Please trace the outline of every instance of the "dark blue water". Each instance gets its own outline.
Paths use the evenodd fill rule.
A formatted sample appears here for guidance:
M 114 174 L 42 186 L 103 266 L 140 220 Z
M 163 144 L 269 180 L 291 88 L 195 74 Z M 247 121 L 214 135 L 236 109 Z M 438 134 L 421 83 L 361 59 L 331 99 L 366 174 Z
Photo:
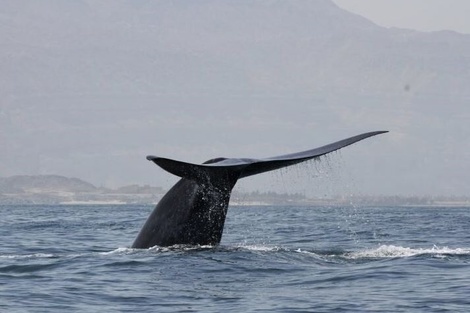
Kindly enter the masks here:
M 134 250 L 128 248 L 151 210 L 152 206 L 0 206 L 0 312 L 275 312 L 470 312 L 470 208 L 337 208 L 315 207 L 230 207 L 221 247 L 181 247 Z

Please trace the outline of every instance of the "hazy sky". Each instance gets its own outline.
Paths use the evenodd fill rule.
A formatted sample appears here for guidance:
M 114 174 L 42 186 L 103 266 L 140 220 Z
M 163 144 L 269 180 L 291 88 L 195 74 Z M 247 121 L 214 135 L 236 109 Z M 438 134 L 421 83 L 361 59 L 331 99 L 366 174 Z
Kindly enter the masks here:
M 382 26 L 406 28 L 424 31 L 453 30 L 458 32 L 470 34 L 470 1 L 466 0 L 333 0 L 338 5 L 347 10 L 363 16 Z
M 367 131 L 388 129 L 390 133 L 361 142 L 332 156 L 328 162 L 295 169 L 289 172 L 261 175 L 239 182 L 241 188 L 322 194 L 320 187 L 355 186 L 360 192 L 369 194 L 466 195 L 470 184 L 470 108 L 467 103 L 470 96 L 470 36 L 451 32 L 427 33 L 382 27 L 393 26 L 426 30 L 452 29 L 463 32 L 455 23 L 467 24 L 468 1 L 378 1 L 336 1 L 343 9 L 326 0 L 259 0 L 141 1 L 85 0 L 77 1 L 24 1 L 3 1 L 0 16 L 0 155 L 0 176 L 54 174 L 81 178 L 94 184 L 115 187 L 133 183 L 169 186 L 177 179 L 144 159 L 150 154 L 197 163 L 216 157 L 237 157 L 260 158 L 306 150 Z M 322 175 L 332 175 L 326 183 L 315 178 Z

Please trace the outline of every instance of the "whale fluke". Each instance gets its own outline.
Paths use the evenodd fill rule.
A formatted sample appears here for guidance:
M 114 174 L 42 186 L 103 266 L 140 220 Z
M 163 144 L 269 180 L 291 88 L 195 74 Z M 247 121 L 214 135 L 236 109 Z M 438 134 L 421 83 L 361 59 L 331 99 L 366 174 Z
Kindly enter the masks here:
M 209 160 L 201 164 L 195 164 L 154 156 L 147 156 L 148 160 L 152 161 L 163 169 L 181 178 L 159 202 L 147 220 L 133 244 L 132 248 L 148 248 L 156 245 L 163 246 L 169 246 L 177 244 L 204 245 L 215 245 L 220 243 L 231 193 L 238 179 L 286 167 L 319 157 L 375 135 L 386 133 L 388 131 L 376 131 L 362 134 L 335 142 L 318 148 L 295 153 L 261 159 L 241 158 L 218 158 Z

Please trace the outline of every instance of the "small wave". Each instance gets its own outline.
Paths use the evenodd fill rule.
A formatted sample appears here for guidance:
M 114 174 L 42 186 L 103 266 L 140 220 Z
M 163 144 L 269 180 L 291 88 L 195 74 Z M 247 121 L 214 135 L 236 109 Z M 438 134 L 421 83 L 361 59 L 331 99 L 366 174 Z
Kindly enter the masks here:
M 370 249 L 362 251 L 346 253 L 344 257 L 353 259 L 372 258 L 389 258 L 408 257 L 422 255 L 432 255 L 437 257 L 441 257 L 447 255 L 470 255 L 470 249 L 462 248 L 454 248 L 442 247 L 442 248 L 435 246 L 431 248 L 415 248 L 405 247 L 390 245 L 383 245 L 375 249 Z
M 238 249 L 253 251 L 268 252 L 277 252 L 286 249 L 283 249 L 277 246 L 256 245 L 239 245 L 234 247 Z
M 207 250 L 211 250 L 217 247 L 218 246 L 206 245 L 173 245 L 175 246 L 165 247 L 166 248 L 158 247 L 153 247 L 158 251 L 164 251 L 162 252 L 169 251 L 196 251 Z
M 298 248 L 300 249 L 295 250 L 295 252 L 308 255 L 319 257 L 324 256 L 329 256 L 327 257 L 335 256 L 335 254 L 324 254 L 324 255 L 311 251 L 305 250 Z
M 325 254 L 314 251 L 311 251 L 299 248 L 290 248 L 277 246 L 257 245 L 242 245 L 234 247 L 237 250 L 246 250 L 256 252 L 266 252 L 270 253 L 272 252 L 285 253 L 289 259 L 295 255 L 312 258 L 317 259 L 325 260 L 336 255 L 328 253 Z
M 288 249 L 284 249 L 280 247 L 276 246 L 256 245 L 250 245 L 240 244 L 242 245 L 229 246 L 193 245 L 175 245 L 167 247 L 155 246 L 145 249 L 138 249 L 126 247 L 122 247 L 106 252 L 99 252 L 100 255 L 127 254 L 142 252 L 156 252 L 160 253 L 171 252 L 204 251 L 208 250 L 221 251 L 238 251 L 243 250 L 261 252 L 270 252 L 285 251 L 289 251 Z
M 323 258 L 368 259 L 393 258 L 420 256 L 421 255 L 430 255 L 436 258 L 456 255 L 457 256 L 470 256 L 470 248 L 453 248 L 432 246 L 432 248 L 414 248 L 390 245 L 382 245 L 376 248 L 359 251 L 348 252 L 340 251 L 311 251 L 303 249 L 291 249 L 278 246 L 264 245 L 251 245 L 241 244 L 232 246 L 216 246 L 204 245 L 206 246 L 177 245 L 166 247 L 155 246 L 147 249 L 138 249 L 126 247 L 121 247 L 108 252 L 100 252 L 99 255 L 117 255 L 121 254 L 146 253 L 188 252 L 209 251 L 207 250 L 222 252 L 226 251 L 230 252 L 237 251 L 266 252 L 291 252 Z M 12 258 L 17 257 L 55 257 L 52 255 L 40 255 L 22 256 L 0 256 Z
M 102 255 L 125 254 L 135 253 L 142 252 L 167 252 L 174 251 L 178 252 L 191 251 L 196 251 L 207 250 L 215 248 L 215 246 L 205 245 L 174 245 L 168 247 L 154 246 L 149 248 L 143 249 L 139 249 L 126 247 L 122 247 L 106 252 L 102 252 L 98 254 Z
M 0 260 L 1 258 L 6 259 L 20 259 L 39 258 L 55 258 L 56 256 L 52 254 L 38 253 L 34 254 L 20 255 L 0 255 Z
M 157 253 L 174 252 L 199 251 L 205 251 L 209 250 L 217 252 L 230 252 L 241 251 L 264 252 L 289 252 L 313 255 L 318 256 L 322 254 L 302 249 L 292 249 L 274 245 L 252 244 L 237 244 L 235 245 L 222 245 L 218 246 L 204 245 L 175 245 L 167 247 L 155 246 L 144 249 L 138 249 L 126 247 L 122 247 L 106 252 L 99 252 L 100 255 L 126 254 L 142 252 L 159 252 Z M 331 253 L 333 254 L 327 253 L 327 256 L 337 256 L 340 252 Z
M 98 254 L 103 255 L 122 254 L 126 254 L 135 251 L 135 249 L 131 248 L 121 247 L 114 250 L 106 252 L 101 252 Z

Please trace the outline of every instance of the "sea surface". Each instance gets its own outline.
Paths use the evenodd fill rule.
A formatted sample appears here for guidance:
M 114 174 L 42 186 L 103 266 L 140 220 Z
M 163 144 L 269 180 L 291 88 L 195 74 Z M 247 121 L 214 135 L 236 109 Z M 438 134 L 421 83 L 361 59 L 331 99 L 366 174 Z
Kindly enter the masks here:
M 220 247 L 184 246 L 167 248 L 133 249 L 129 248 L 153 206 L 99 205 L 31 206 L 0 206 L 0 312 L 470 312 L 470 208 L 400 207 L 316 207 L 250 206 L 230 207 L 223 238 Z

